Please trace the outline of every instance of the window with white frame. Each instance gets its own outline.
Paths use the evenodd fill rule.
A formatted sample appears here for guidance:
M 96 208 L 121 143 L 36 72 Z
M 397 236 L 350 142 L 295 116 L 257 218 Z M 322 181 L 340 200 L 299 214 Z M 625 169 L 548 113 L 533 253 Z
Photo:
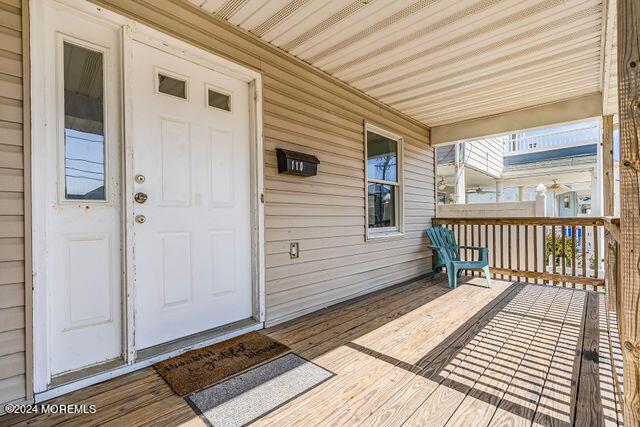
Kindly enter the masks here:
M 365 128 L 366 161 L 367 237 L 380 237 L 402 233 L 402 167 L 401 163 L 402 155 L 402 138 L 374 126 L 367 124 Z

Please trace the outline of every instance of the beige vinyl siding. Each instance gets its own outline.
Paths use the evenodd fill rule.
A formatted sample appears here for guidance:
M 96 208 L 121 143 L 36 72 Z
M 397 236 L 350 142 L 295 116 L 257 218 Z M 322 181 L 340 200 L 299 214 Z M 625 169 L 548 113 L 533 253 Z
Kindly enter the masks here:
M 22 4 L 21 0 L 0 0 L 0 403 L 23 400 L 32 394 L 27 389 L 27 351 L 29 347 L 26 342 L 27 330 L 27 310 L 29 298 L 25 299 L 25 190 L 23 108 L 23 71 Z
M 183 1 L 100 0 L 96 3 L 259 71 L 263 77 L 263 109 L 265 161 L 266 314 L 268 324 L 273 324 L 351 297 L 412 278 L 431 270 L 431 254 L 426 245 L 424 231 L 435 214 L 434 197 L 434 153 L 429 144 L 427 127 L 402 115 L 237 28 Z M 365 242 L 364 120 L 404 137 L 405 238 L 394 240 Z M 305 178 L 277 174 L 275 148 L 284 148 L 317 155 L 320 162 L 318 176 Z M 300 257 L 294 261 L 289 258 L 289 243 L 299 241 Z
M 504 160 L 504 144 L 507 137 L 502 136 L 498 137 L 492 137 L 465 141 L 465 146 L 466 165 L 487 173 L 495 177 L 499 177 L 502 175 Z

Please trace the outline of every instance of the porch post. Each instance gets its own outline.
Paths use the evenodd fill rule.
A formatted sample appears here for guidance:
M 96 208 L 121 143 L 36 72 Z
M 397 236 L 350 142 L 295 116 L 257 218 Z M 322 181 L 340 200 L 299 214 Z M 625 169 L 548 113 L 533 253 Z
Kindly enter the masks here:
M 535 216 L 540 217 L 547 217 L 546 200 L 546 188 L 541 182 L 536 188 L 536 196 L 535 203 L 536 201 L 535 210 Z
M 598 217 L 602 216 L 600 192 L 599 189 L 598 169 L 596 166 L 591 172 L 591 216 L 595 216 Z
M 613 216 L 614 212 L 614 171 L 613 148 L 613 115 L 602 116 L 602 149 L 603 181 L 603 212 L 604 216 Z
M 601 151 L 602 155 L 602 197 L 603 215 L 609 217 L 614 215 L 614 171 L 613 148 L 613 115 L 607 115 L 602 117 Z M 615 240 L 611 238 L 609 231 L 605 229 L 604 235 L 602 252 L 604 255 L 604 271 L 605 285 L 609 302 L 609 311 L 615 312 L 618 302 L 616 285 L 617 261 L 618 244 Z
M 620 230 L 622 281 L 619 288 L 622 293 L 622 311 L 618 313 L 623 353 L 624 391 L 624 425 L 633 426 L 640 425 L 640 270 L 640 189 L 640 61 L 640 0 L 617 0 L 618 91 L 620 128 L 620 191 L 621 195 Z
M 501 203 L 503 198 L 504 184 L 502 180 L 497 180 L 496 183 L 496 203 Z

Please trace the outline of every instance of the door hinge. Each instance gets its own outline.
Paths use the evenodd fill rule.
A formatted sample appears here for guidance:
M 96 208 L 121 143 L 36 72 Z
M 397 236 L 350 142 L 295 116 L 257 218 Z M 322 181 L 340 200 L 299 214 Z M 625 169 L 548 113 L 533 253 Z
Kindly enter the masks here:
M 260 198 L 260 202 L 263 203 L 264 203 L 265 199 L 264 197 L 264 193 L 261 193 Z

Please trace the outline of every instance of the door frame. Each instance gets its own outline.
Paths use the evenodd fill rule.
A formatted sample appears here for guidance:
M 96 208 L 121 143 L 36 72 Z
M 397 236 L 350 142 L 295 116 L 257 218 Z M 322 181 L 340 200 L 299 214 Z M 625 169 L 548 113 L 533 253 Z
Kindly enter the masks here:
M 262 328 L 265 320 L 265 297 L 264 176 L 262 104 L 262 80 L 259 72 L 228 60 L 213 53 L 83 0 L 30 0 L 31 47 L 30 52 L 31 70 L 32 118 L 44 117 L 49 102 L 36 94 L 43 93 L 43 75 L 47 70 L 42 53 L 45 37 L 51 36 L 45 33 L 43 5 L 47 2 L 82 13 L 120 27 L 121 40 L 122 76 L 121 106 L 122 110 L 121 184 L 122 192 L 121 232 L 123 261 L 122 300 L 122 317 L 123 364 L 116 367 L 105 365 L 104 370 L 63 385 L 52 388 L 49 360 L 49 329 L 47 307 L 46 258 L 46 208 L 40 203 L 33 203 L 32 254 L 34 284 L 33 289 L 33 385 L 36 401 L 42 401 L 143 367 L 191 348 L 196 348 L 246 332 Z M 254 324 L 233 330 L 226 330 L 207 340 L 140 360 L 136 360 L 135 335 L 135 278 L 133 274 L 135 259 L 133 248 L 133 217 L 132 122 L 132 104 L 126 96 L 131 70 L 130 51 L 134 40 L 189 60 L 197 64 L 246 82 L 249 86 L 251 152 L 250 167 L 251 176 L 252 300 Z M 34 200 L 43 200 L 45 193 L 44 176 L 38 171 L 46 125 L 41 119 L 33 121 L 31 138 L 32 150 L 31 163 Z

